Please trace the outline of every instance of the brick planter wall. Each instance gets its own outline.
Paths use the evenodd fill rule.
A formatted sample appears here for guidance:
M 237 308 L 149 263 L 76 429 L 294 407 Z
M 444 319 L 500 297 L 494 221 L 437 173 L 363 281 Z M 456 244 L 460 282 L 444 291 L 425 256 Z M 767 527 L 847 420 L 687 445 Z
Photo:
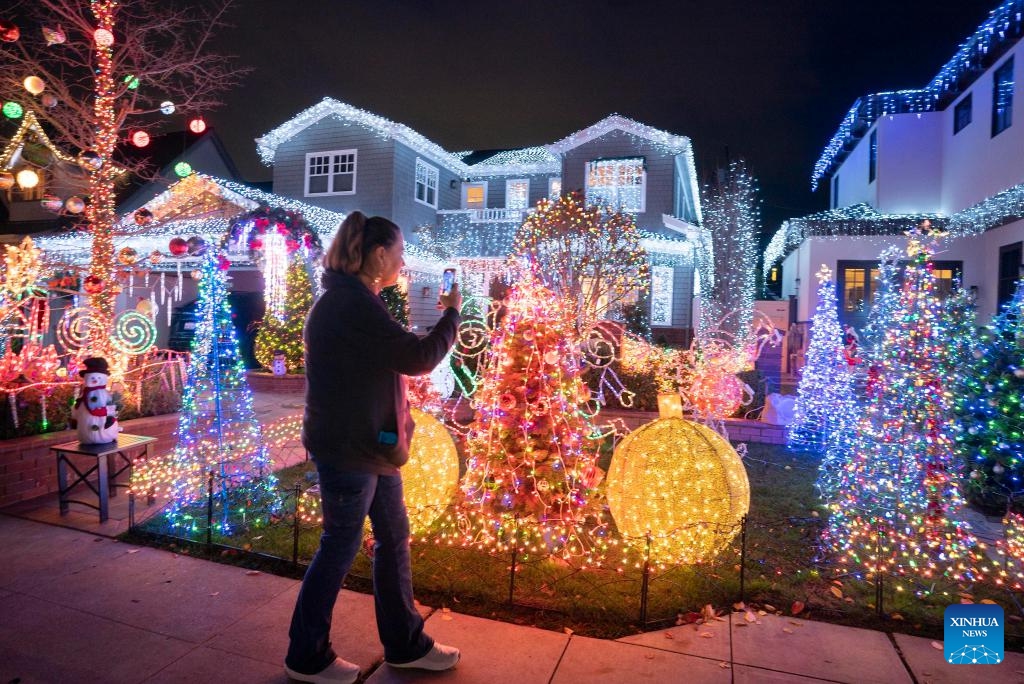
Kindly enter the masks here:
M 246 375 L 251 389 L 255 392 L 304 394 L 306 387 L 304 374 L 277 376 L 267 372 L 249 370 Z
M 0 508 L 18 502 L 57 492 L 56 458 L 49 450 L 51 446 L 77 439 L 77 433 L 74 429 L 0 441 Z M 121 423 L 124 432 L 158 438 L 156 443 L 150 444 L 149 451 L 150 456 L 172 450 L 176 442 L 175 433 L 178 423 L 178 413 L 127 420 Z

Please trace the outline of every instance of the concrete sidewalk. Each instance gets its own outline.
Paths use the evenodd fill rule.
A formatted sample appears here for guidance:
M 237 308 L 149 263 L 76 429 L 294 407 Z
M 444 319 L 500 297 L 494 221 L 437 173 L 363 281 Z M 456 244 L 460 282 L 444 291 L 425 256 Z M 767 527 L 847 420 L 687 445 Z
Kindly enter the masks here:
M 0 546 L 6 553 L 0 568 L 0 682 L 218 682 L 286 682 L 282 667 L 288 621 L 298 588 L 297 581 L 128 544 L 83 532 L 0 515 Z M 930 640 L 773 616 L 748 624 L 739 613 L 712 625 L 679 627 L 608 641 L 553 632 L 422 607 L 430 635 L 461 648 L 464 656 L 455 671 L 423 675 L 386 667 L 376 635 L 372 597 L 344 590 L 335 613 L 335 646 L 339 653 L 362 666 L 366 683 L 426 681 L 499 684 L 602 682 L 896 682 L 901 683 L 1024 682 L 1024 654 L 1008 653 L 1005 663 L 995 666 L 948 666 Z

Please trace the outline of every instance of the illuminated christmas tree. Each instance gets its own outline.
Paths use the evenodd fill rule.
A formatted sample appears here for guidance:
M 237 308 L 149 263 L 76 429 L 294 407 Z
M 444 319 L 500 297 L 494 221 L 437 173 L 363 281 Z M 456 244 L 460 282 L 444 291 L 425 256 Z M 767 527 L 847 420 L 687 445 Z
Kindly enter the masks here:
M 275 351 L 284 351 L 288 372 L 297 373 L 304 369 L 303 331 L 305 320 L 313 303 L 313 295 L 306 263 L 301 254 L 296 252 L 291 257 L 286 276 L 286 295 L 283 309 L 280 319 L 268 310 L 256 336 L 254 350 L 257 361 L 265 368 L 271 368 Z
M 852 424 L 856 411 L 853 376 L 844 354 L 843 331 L 838 320 L 836 290 L 830 269 L 823 265 L 819 273 L 818 306 L 812 320 L 806 363 L 802 369 L 793 421 L 788 428 L 788 442 L 791 446 L 818 451 L 823 451 L 844 437 Z
M 988 511 L 1001 514 L 1011 508 L 1019 513 L 1024 509 L 1024 501 L 1015 500 L 1021 494 L 1024 471 L 1024 374 L 1024 280 L 1018 282 L 1014 296 L 978 338 L 964 370 L 955 401 L 957 450 L 964 462 L 968 475 L 965 484 L 967 499 Z
M 547 289 L 532 279 L 513 288 L 503 326 L 496 330 L 475 399 L 479 415 L 467 439 L 467 473 L 463 483 L 464 509 L 474 523 L 475 543 L 502 548 L 511 544 L 517 530 L 526 550 L 554 552 L 564 556 L 590 553 L 592 538 L 588 528 L 588 504 L 603 473 L 596 466 L 597 442 L 591 439 L 594 430 L 584 408 L 591 396 L 580 376 L 581 368 L 574 325 L 565 305 Z
M 409 305 L 407 293 L 398 285 L 382 288 L 380 295 L 389 311 L 395 319 L 397 321 L 404 326 L 408 327 L 409 323 Z
M 836 477 L 836 497 L 829 503 L 830 515 L 825 541 L 835 556 L 838 572 L 909 576 L 925 582 L 943 575 L 958 579 L 971 575 L 968 549 L 974 542 L 967 528 L 957 517 L 962 502 L 953 443 L 950 417 L 953 401 L 950 384 L 956 358 L 950 332 L 958 325 L 950 320 L 950 308 L 937 294 L 925 233 L 912 232 L 907 252 L 910 259 L 892 316 L 878 347 L 879 377 L 852 436 L 848 458 Z
M 202 263 L 198 297 L 196 331 L 192 346 L 177 433 L 178 441 L 174 451 L 165 458 L 141 463 L 133 479 L 132 488 L 138 494 L 169 498 L 168 519 L 172 527 L 188 532 L 205 527 L 206 503 L 209 493 L 209 478 L 212 472 L 214 501 L 217 514 L 213 524 L 220 533 L 228 534 L 240 522 L 247 525 L 263 523 L 279 505 L 275 494 L 276 479 L 271 472 L 271 463 L 253 407 L 253 400 L 240 355 L 227 296 L 227 261 L 222 257 L 209 257 Z

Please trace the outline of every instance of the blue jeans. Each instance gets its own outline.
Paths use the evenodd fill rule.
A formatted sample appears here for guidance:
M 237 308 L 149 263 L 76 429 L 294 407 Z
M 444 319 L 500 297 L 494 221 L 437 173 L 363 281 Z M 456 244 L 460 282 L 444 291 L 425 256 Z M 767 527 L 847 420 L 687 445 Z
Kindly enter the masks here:
M 330 637 L 333 609 L 344 578 L 361 546 L 365 518 L 369 514 L 374 536 L 373 583 L 377 626 L 386 661 L 396 663 L 408 662 L 424 656 L 433 646 L 433 640 L 423 632 L 424 622 L 414 606 L 409 549 L 409 522 L 404 501 L 401 477 L 342 471 L 318 462 L 323 518 L 323 531 L 319 547 L 304 577 L 293 615 L 289 632 L 290 642 L 286 658 L 287 667 L 305 674 L 315 674 L 324 669 L 337 657 L 331 646 Z

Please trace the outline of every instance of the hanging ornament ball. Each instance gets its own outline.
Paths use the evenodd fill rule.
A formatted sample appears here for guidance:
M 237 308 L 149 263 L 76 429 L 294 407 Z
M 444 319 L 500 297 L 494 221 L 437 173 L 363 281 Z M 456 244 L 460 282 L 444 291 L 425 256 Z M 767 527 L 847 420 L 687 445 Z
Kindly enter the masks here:
M 195 117 L 189 121 L 188 125 L 189 129 L 192 133 L 199 134 L 203 133 L 207 127 L 206 123 L 202 117 Z
M 170 115 L 174 113 L 176 108 L 173 102 L 169 101 L 163 101 L 160 105 L 160 112 L 165 115 Z
M 163 254 L 158 250 L 153 250 L 149 256 L 149 260 L 152 265 L 156 265 L 160 263 L 163 259 Z
M 97 170 L 101 168 L 103 164 L 103 161 L 99 154 L 91 150 L 80 153 L 78 160 L 79 164 L 92 170 Z
M 976 470 L 972 470 L 970 473 L 970 478 L 973 479 L 977 479 L 981 478 L 982 474 L 980 471 Z
M 51 195 L 46 195 L 40 202 L 40 206 L 45 210 L 55 213 L 59 213 L 64 207 L 64 202 L 58 197 Z
M 1018 368 L 1013 371 L 1015 377 L 1020 378 L 1024 378 L 1024 368 Z
M 458 488 L 459 471 L 458 452 L 449 432 L 437 418 L 416 408 L 411 408 L 411 414 L 416 426 L 409 449 L 409 460 L 402 468 L 403 489 L 411 530 L 414 534 L 424 532 L 429 526 L 450 504 Z
M 44 106 L 48 108 L 53 108 L 57 106 L 58 102 L 57 97 L 50 93 L 44 93 L 41 98 L 41 101 Z
M 135 307 L 136 311 L 145 316 L 151 318 L 154 316 L 153 302 L 147 298 L 141 297 Z
M 231 263 L 229 259 L 223 254 L 218 254 L 217 259 L 218 268 L 223 271 L 227 271 L 230 269 Z
M 56 44 L 62 44 L 66 42 L 66 36 L 59 24 L 55 30 L 48 27 L 42 27 L 42 34 L 48 46 Z
M 192 173 L 192 167 L 186 162 L 180 162 L 175 165 L 174 170 L 179 177 L 184 178 L 188 176 Z
M 710 561 L 739 533 L 741 520 L 749 510 L 750 486 L 744 466 L 738 454 L 726 440 L 706 426 L 676 417 L 660 419 L 641 427 L 626 437 L 615 450 L 607 477 L 607 496 L 610 510 L 619 531 L 627 541 L 642 552 L 645 548 L 647 531 L 651 532 L 651 558 L 664 563 L 697 563 Z
M 204 239 L 198 236 L 191 236 L 186 240 L 187 252 L 190 256 L 202 256 L 207 250 L 207 244 Z
M 15 176 L 17 183 L 21 189 L 28 189 L 36 187 L 39 182 L 39 176 L 33 169 L 22 169 Z
M 20 31 L 17 25 L 8 20 L 0 19 L 0 39 L 4 42 L 14 42 L 18 40 L 20 36 Z
M 153 221 L 154 215 L 149 209 L 144 207 L 136 210 L 133 214 L 133 218 L 135 223 L 140 226 L 144 226 L 148 225 Z
M 151 140 L 149 133 L 143 130 L 134 130 L 129 135 L 130 142 L 136 147 L 143 148 L 149 145 Z
M 137 251 L 131 247 L 125 247 L 118 251 L 117 258 L 119 263 L 123 265 L 128 266 L 135 264 L 138 260 L 139 256 Z
M 88 275 L 84 280 L 83 287 L 86 293 L 91 294 L 99 294 L 103 289 L 103 280 L 97 276 L 93 275 Z
M 13 174 L 7 171 L 0 171 L 0 190 L 7 190 L 14 186 L 15 180 Z
M 174 256 L 184 256 L 188 251 L 188 244 L 185 239 L 178 237 L 170 239 L 169 246 L 169 251 Z
M 125 76 L 123 80 L 129 90 L 135 90 L 139 87 L 140 83 L 140 79 L 134 75 L 130 74 Z
M 65 209 L 72 214 L 78 214 L 84 211 L 86 205 L 83 199 L 76 196 L 71 196 L 64 204 Z
M 1004 466 L 1001 464 L 997 462 L 993 467 L 992 469 L 993 473 L 997 474 L 1002 474 L 1005 470 Z
M 108 47 L 114 44 L 114 35 L 110 30 L 103 28 L 99 28 L 94 31 L 93 35 L 96 45 L 100 47 Z
M 45 82 L 40 77 L 32 75 L 25 78 L 23 82 L 23 85 L 26 90 L 33 95 L 39 95 L 45 90 L 46 86 Z
M 22 117 L 24 112 L 23 108 L 19 103 L 12 101 L 8 101 L 3 104 L 2 111 L 4 116 L 10 119 L 16 119 Z

